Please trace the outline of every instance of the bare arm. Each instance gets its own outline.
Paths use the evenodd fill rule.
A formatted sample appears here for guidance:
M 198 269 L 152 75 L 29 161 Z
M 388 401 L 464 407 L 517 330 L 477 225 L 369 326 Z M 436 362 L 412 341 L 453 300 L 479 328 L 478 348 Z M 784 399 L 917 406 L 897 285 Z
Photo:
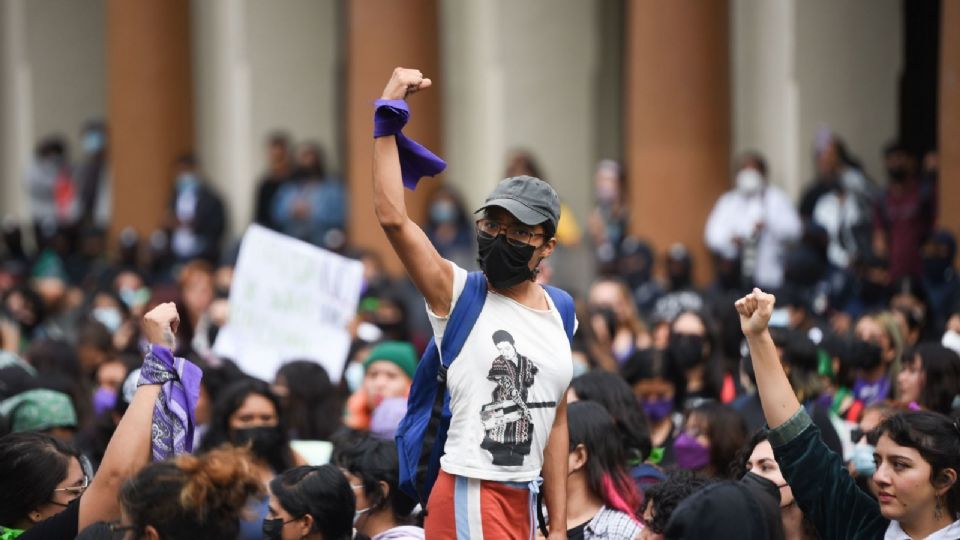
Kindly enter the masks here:
M 566 525 L 566 491 L 567 467 L 569 451 L 569 441 L 567 419 L 567 400 L 565 394 L 557 408 L 554 421 L 544 453 L 544 462 L 542 472 L 544 480 L 543 488 L 549 517 L 549 539 L 567 539 Z
M 737 301 L 735 305 L 740 317 L 741 327 L 747 340 L 756 377 L 758 389 L 765 418 L 770 428 L 775 428 L 785 423 L 800 409 L 800 404 L 781 365 L 776 348 L 768 330 L 768 323 L 775 304 L 775 297 L 755 288 L 752 293 Z
M 148 463 L 151 457 L 151 435 L 153 410 L 160 391 L 160 385 L 143 385 L 137 389 L 133 399 L 107 446 L 100 468 L 80 502 L 78 526 L 80 531 L 96 521 L 109 521 L 120 517 L 118 494 L 122 484 Z M 179 320 L 174 303 L 169 303 L 158 306 L 144 317 L 144 331 L 150 342 L 174 348 L 174 336 Z
M 453 271 L 449 262 L 442 258 L 420 227 L 409 218 L 406 210 L 398 150 L 394 136 L 386 136 L 375 139 L 373 165 L 374 208 L 380 224 L 414 284 L 425 298 L 428 305 L 435 314 L 442 317 L 449 314 L 453 284 Z M 403 99 L 410 93 L 427 88 L 432 84 L 430 79 L 424 79 L 419 70 L 396 68 L 384 91 L 382 99 Z

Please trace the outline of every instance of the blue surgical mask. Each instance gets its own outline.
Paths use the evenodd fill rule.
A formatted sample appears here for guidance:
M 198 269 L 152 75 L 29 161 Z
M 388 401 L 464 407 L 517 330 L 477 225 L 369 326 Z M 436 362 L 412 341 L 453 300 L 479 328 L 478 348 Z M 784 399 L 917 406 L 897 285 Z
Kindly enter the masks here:
M 199 182 L 197 175 L 191 172 L 185 172 L 178 175 L 177 180 L 177 188 L 182 191 L 194 189 L 198 186 Z
M 864 476 L 872 476 L 876 471 L 876 464 L 874 457 L 875 447 L 865 442 L 860 442 L 854 445 L 851 461 L 857 473 Z
M 82 146 L 85 153 L 92 154 L 100 151 L 104 148 L 105 140 L 105 136 L 101 131 L 93 130 L 85 133 L 82 137 Z
M 363 383 L 365 372 L 363 365 L 358 362 L 352 362 L 347 367 L 344 373 L 344 378 L 351 393 L 355 392 L 360 389 Z
M 95 308 L 92 312 L 92 317 L 103 325 L 112 333 L 116 333 L 123 321 L 122 313 L 116 308 Z
M 457 214 L 457 210 L 455 205 L 449 201 L 439 201 L 430 206 L 430 216 L 431 220 L 437 223 L 449 223 L 455 221 Z

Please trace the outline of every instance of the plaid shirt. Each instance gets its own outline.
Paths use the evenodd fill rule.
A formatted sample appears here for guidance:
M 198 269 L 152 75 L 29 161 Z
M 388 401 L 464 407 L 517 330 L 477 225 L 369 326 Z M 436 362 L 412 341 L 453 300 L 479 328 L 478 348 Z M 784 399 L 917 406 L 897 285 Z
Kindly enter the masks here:
M 584 530 L 584 540 L 594 539 L 617 540 L 633 540 L 638 538 L 643 528 L 637 521 L 625 513 L 604 506 L 593 518 Z

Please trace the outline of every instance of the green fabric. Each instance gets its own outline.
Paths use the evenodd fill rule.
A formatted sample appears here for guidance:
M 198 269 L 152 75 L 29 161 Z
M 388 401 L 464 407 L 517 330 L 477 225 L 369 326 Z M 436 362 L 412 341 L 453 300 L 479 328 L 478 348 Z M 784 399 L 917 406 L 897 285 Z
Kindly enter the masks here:
M 31 277 L 36 279 L 41 278 L 52 278 L 66 282 L 68 278 L 62 262 L 60 258 L 53 250 L 46 249 L 38 258 L 32 270 Z
M 788 422 L 770 431 L 770 441 L 782 473 L 803 513 L 814 524 L 822 538 L 834 540 L 882 539 L 890 523 L 881 515 L 878 503 L 859 489 L 843 464 L 841 457 L 827 448 L 820 436 L 820 432 L 811 420 L 802 407 Z
M 24 533 L 24 530 L 8 528 L 0 526 L 0 540 L 12 540 L 18 537 Z
M 665 448 L 661 447 L 652 448 L 650 455 L 647 461 L 648 463 L 656 465 L 661 463 L 663 459 L 665 452 Z
M 12 432 L 33 431 L 40 431 L 56 427 L 77 427 L 77 418 L 75 410 L 69 396 L 63 393 L 46 389 L 34 389 L 16 395 L 0 403 L 0 415 L 10 417 Z
M 363 364 L 365 371 L 373 363 L 377 361 L 387 361 L 395 364 L 402 370 L 413 380 L 416 369 L 417 361 L 416 351 L 410 343 L 399 341 L 385 341 L 374 347 Z

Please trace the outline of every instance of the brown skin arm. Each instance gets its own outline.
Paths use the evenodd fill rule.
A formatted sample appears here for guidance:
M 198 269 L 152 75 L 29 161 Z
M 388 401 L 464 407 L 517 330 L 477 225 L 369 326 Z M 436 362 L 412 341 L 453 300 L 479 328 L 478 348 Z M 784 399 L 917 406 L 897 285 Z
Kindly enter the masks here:
M 449 262 L 442 258 L 420 227 L 409 218 L 405 203 L 398 149 L 394 135 L 375 139 L 373 163 L 373 196 L 375 213 L 383 230 L 414 284 L 423 296 L 431 310 L 440 317 L 449 315 L 453 283 L 453 270 Z M 396 68 L 383 93 L 382 99 L 404 99 L 413 92 L 427 88 L 433 83 L 423 77 L 419 70 Z
M 566 499 L 566 491 L 567 469 L 569 450 L 569 439 L 567 421 L 567 400 L 565 394 L 557 408 L 555 417 L 547 445 L 544 451 L 544 459 L 542 474 L 544 481 L 543 488 L 549 519 L 549 540 L 562 540 L 567 538 Z
M 78 526 L 80 531 L 96 521 L 109 521 L 120 518 L 118 494 L 122 484 L 150 462 L 151 456 L 151 432 L 154 407 L 160 392 L 160 385 L 143 385 L 137 389 L 133 399 L 117 427 L 107 446 L 100 468 L 80 501 Z M 145 336 L 152 343 L 170 348 L 175 347 L 175 333 L 179 324 L 179 317 L 174 303 L 167 303 L 158 306 L 145 315 L 143 327 Z

